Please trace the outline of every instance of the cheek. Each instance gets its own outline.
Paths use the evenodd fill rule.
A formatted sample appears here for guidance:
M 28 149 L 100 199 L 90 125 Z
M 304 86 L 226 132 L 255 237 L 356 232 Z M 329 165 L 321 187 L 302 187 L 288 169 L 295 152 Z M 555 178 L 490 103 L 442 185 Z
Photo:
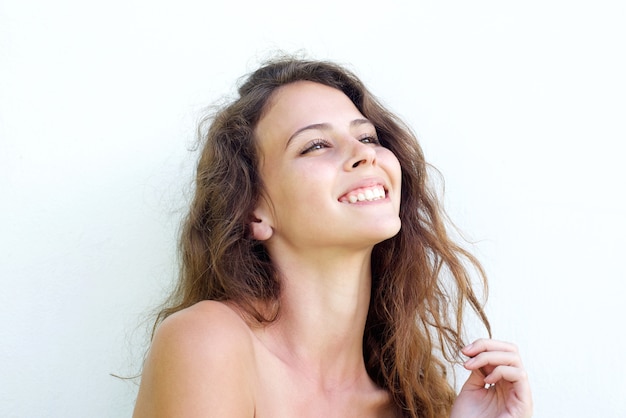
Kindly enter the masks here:
M 385 165 L 387 173 L 390 178 L 393 187 L 396 191 L 395 196 L 396 204 L 399 206 L 401 198 L 402 176 L 402 169 L 399 161 L 393 152 L 387 149 L 384 150 L 378 158 L 381 163 Z
M 295 167 L 290 166 L 279 169 L 271 170 L 271 174 L 268 172 L 268 179 L 267 190 L 277 211 L 283 215 L 296 211 L 300 209 L 309 210 L 311 205 L 317 200 L 315 197 L 320 186 L 319 172 L 316 168 L 305 165 L 299 165 Z
M 388 170 L 388 174 L 395 180 L 400 181 L 401 177 L 401 168 L 400 163 L 398 159 L 393 152 L 388 149 L 383 148 L 380 152 L 377 158 L 384 163 Z
M 287 201 L 292 210 L 306 211 L 309 215 L 311 211 L 322 206 L 331 198 L 333 198 L 336 167 L 332 168 L 325 164 L 321 164 L 320 160 L 314 161 L 311 158 L 311 162 L 308 161 L 297 164 L 284 171 L 280 187 L 280 197 L 283 202 Z

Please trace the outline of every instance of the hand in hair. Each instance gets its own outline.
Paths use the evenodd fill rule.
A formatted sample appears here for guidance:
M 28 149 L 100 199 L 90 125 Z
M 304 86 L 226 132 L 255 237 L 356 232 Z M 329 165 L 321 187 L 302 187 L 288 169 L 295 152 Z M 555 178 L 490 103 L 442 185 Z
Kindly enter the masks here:
M 532 398 L 529 383 L 517 349 L 513 344 L 487 339 L 480 339 L 462 349 L 462 353 L 471 358 L 463 365 L 471 373 L 454 403 L 451 418 L 470 418 L 474 417 L 487 418 L 527 418 L 532 416 Z

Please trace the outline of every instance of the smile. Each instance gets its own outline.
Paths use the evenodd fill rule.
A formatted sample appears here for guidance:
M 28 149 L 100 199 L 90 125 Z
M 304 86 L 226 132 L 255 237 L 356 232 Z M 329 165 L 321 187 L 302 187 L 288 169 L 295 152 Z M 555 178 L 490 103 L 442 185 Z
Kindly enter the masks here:
M 382 185 L 376 185 L 369 187 L 356 189 L 346 194 L 339 199 L 340 202 L 345 203 L 353 203 L 369 201 L 374 201 L 384 199 L 386 195 L 385 190 Z

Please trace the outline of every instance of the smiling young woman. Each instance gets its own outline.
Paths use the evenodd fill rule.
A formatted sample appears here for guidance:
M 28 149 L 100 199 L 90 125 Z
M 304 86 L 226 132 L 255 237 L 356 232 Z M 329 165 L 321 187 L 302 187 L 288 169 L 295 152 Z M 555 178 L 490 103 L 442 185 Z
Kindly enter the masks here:
M 332 63 L 286 58 L 270 62 L 251 74 L 239 90 L 240 97 L 208 120 L 196 181 L 196 191 L 181 237 L 182 269 L 178 288 L 156 322 L 151 349 L 146 359 L 134 417 L 464 417 L 530 417 L 532 408 L 530 390 L 518 352 L 511 344 L 485 339 L 466 346 L 462 338 L 464 311 L 469 307 L 479 315 L 489 333 L 489 325 L 465 267 L 470 263 L 485 279 L 478 261 L 448 237 L 442 210 L 427 180 L 426 164 L 419 144 L 409 129 L 374 98 L 353 74 Z M 471 357 L 464 365 L 472 374 L 457 397 L 447 377 L 447 369 L 464 356 Z
M 258 170 L 264 186 L 262 198 L 254 212 L 256 219 L 264 221 L 251 223 L 253 236 L 261 235 L 270 254 L 281 254 L 273 261 L 280 264 L 282 259 L 303 262 L 314 254 L 316 258 L 336 256 L 342 264 L 343 252 L 353 253 L 359 247 L 368 252 L 365 258 L 369 260 L 372 246 L 397 234 L 400 227 L 399 217 L 401 176 L 400 164 L 392 152 L 378 143 L 376 129 L 341 91 L 325 85 L 308 81 L 298 81 L 281 87 L 275 92 L 255 130 L 260 162 Z M 373 200 L 374 193 L 383 190 L 384 197 Z

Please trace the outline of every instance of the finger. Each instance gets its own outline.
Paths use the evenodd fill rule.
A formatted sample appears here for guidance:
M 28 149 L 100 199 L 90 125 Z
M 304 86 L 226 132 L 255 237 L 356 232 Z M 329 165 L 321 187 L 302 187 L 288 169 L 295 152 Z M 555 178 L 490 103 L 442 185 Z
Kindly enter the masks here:
M 494 351 L 480 353 L 464 362 L 464 367 L 469 370 L 474 370 L 481 369 L 487 366 L 491 366 L 495 367 L 503 365 L 505 366 L 522 367 L 521 357 L 516 352 Z
M 506 366 L 499 366 L 494 369 L 492 373 L 485 377 L 484 381 L 487 388 L 496 385 L 495 387 L 499 387 L 499 382 L 509 382 L 512 386 L 515 399 L 523 405 L 525 405 L 524 409 L 530 414 L 532 414 L 533 403 L 530 385 L 526 371 L 522 368 Z
M 480 370 L 473 370 L 472 372 L 464 384 L 462 389 L 470 389 L 468 390 L 475 389 L 473 390 L 480 389 L 484 389 L 486 385 L 485 378 L 487 374 Z
M 527 375 L 524 369 L 518 367 L 508 366 L 499 366 L 494 368 L 494 369 L 490 374 L 485 377 L 485 383 L 491 384 L 495 384 L 499 381 L 504 380 L 513 383 L 522 382 L 527 381 Z
M 495 351 L 512 352 L 517 353 L 518 349 L 516 345 L 506 342 L 490 339 L 479 339 L 461 349 L 462 353 L 470 357 L 476 356 L 478 354 L 482 352 L 489 351 Z

